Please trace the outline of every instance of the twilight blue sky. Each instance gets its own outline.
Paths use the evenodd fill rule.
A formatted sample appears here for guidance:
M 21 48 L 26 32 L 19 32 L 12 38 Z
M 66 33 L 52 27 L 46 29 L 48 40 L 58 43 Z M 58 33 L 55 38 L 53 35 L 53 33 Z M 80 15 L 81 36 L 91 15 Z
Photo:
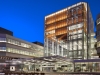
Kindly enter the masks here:
M 0 0 L 0 27 L 1 27 L 5 28 L 14 32 L 14 36 L 21 39 L 31 42 L 36 41 L 42 42 L 43 44 L 44 40 L 43 41 L 44 37 L 44 17 L 47 15 L 62 9 L 72 5 L 78 2 L 83 1 L 88 2 L 90 6 L 91 11 L 93 16 L 94 22 L 96 19 L 97 14 L 100 12 L 100 0 Z

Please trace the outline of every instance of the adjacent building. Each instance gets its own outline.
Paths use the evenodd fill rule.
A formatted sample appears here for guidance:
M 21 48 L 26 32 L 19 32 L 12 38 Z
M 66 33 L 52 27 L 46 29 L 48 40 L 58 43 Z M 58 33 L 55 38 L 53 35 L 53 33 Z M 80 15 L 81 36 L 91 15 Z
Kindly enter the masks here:
M 35 57 L 43 57 L 44 48 L 43 44 L 39 43 L 40 42 L 36 43 L 38 42 L 33 42 L 33 43 L 22 40 L 13 36 L 13 32 L 10 31 L 6 29 L 0 27 L 0 72 L 5 69 L 5 71 L 10 71 L 8 70 L 12 71 L 9 69 L 13 67 L 12 66 L 17 69 L 14 70 L 16 71 L 20 71 L 22 65 L 23 67 L 23 71 L 33 70 L 34 68 L 31 69 L 30 66 L 33 67 L 32 64 L 30 64 L 27 60 L 29 59 L 33 59 Z M 24 59 L 26 60 L 24 61 L 25 62 L 19 61 L 23 59 Z M 16 60 L 18 61 L 15 61 Z
M 96 34 L 97 42 L 96 46 L 97 52 L 100 58 L 100 14 L 98 14 L 96 22 L 96 27 L 97 31 Z
M 12 36 L 13 36 L 13 32 L 4 28 L 0 27 L 0 33 L 3 34 L 8 34 Z
M 32 43 L 19 39 L 15 37 L 14 37 L 12 32 L 3 28 L 0 28 L 0 59 L 5 59 L 3 60 L 12 59 L 16 59 L 25 58 L 26 60 L 26 58 L 41 57 L 43 56 L 43 52 L 44 48 L 43 45 L 39 45 L 34 43 Z
M 66 8 L 49 15 L 45 16 L 45 31 L 44 35 L 45 33 L 44 48 L 44 56 L 53 56 L 57 55 L 73 59 L 89 59 L 94 58 L 94 57 L 96 53 L 96 49 L 95 51 L 94 45 L 96 41 L 96 39 L 94 37 L 95 33 L 94 32 L 94 24 L 91 12 L 89 6 L 89 4 L 85 2 L 80 2 L 76 4 L 68 7 Z

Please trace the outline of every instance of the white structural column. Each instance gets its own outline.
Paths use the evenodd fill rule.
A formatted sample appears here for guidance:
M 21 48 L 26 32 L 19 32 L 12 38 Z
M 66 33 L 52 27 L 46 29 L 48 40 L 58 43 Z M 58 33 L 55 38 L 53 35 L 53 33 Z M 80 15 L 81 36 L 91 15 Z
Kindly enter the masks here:
M 55 52 L 54 53 L 56 56 L 57 52 L 57 46 L 55 42 L 54 49 Z
M 40 71 L 42 71 L 42 62 L 40 65 Z
M 48 56 L 48 47 L 49 49 L 48 44 L 48 39 L 46 39 L 46 56 Z
M 59 44 L 57 44 L 57 55 L 59 55 Z
M 63 56 L 63 47 L 61 47 L 61 56 Z
M 30 71 L 31 65 L 30 63 L 28 66 L 29 71 Z
M 55 63 L 54 70 L 58 70 L 57 69 L 58 64 L 56 63 Z
M 52 54 L 54 54 L 54 41 L 52 41 Z
M 69 56 L 69 51 L 68 47 L 69 47 L 67 43 L 66 43 L 67 55 L 67 59 Z

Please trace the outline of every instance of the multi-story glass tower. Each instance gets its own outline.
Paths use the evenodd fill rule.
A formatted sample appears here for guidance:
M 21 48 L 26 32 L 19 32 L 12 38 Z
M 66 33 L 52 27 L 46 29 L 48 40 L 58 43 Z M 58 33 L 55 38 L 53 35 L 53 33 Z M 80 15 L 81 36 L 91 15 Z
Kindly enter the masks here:
M 88 3 L 84 2 L 80 2 L 76 4 L 68 7 L 66 8 L 49 15 L 45 16 L 45 38 L 44 43 L 45 41 L 44 49 L 45 47 L 44 54 L 46 56 L 50 56 L 57 55 L 66 57 L 74 59 L 85 59 L 92 58 L 92 54 L 93 54 L 95 50 L 94 49 L 94 43 L 92 42 L 95 42 L 93 37 L 94 37 L 94 25 L 92 17 Z

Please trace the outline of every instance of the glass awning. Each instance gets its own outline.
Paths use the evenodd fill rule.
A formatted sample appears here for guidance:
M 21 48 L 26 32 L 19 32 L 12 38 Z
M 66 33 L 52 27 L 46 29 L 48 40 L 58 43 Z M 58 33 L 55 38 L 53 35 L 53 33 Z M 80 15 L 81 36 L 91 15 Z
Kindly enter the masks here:
M 13 59 L 5 62 L 14 62 L 21 63 L 25 62 L 36 63 L 45 63 L 43 62 L 50 63 L 60 63 L 69 62 L 73 62 L 73 60 L 66 57 L 59 56 L 57 55 L 58 56 L 54 56 L 40 57 L 36 57 L 28 59 L 29 58 L 25 59 L 24 58 L 22 59 L 23 58 L 17 59 Z

